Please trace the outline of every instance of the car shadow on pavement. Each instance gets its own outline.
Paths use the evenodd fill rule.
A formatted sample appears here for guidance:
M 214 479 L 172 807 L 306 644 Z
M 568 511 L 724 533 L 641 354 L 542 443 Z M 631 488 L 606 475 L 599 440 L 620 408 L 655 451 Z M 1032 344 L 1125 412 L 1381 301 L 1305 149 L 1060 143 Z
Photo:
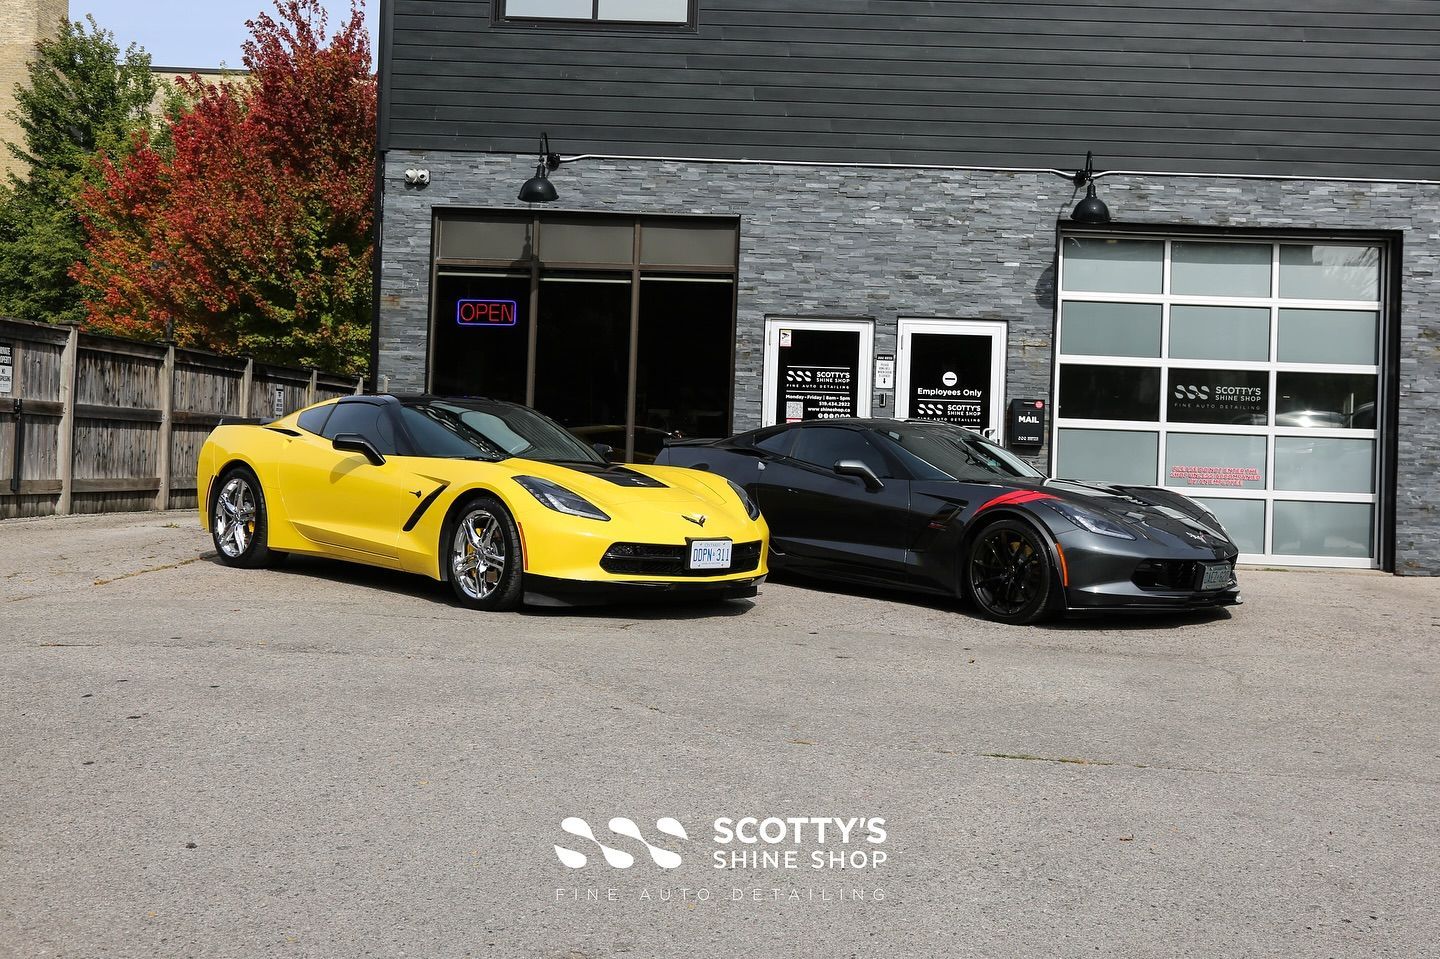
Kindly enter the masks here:
M 1134 611 L 1088 612 L 1030 625 L 1026 628 L 1052 631 L 1103 630 L 1161 630 L 1182 628 L 1200 623 L 1226 621 L 1233 618 L 1228 608 L 1182 611 Z M 788 571 L 779 572 L 771 571 L 769 581 L 800 589 L 873 599 L 953 613 L 978 622 L 989 623 L 994 622 L 982 615 L 966 600 L 887 587 L 833 582 L 812 578 Z
M 419 575 L 330 559 L 292 554 L 267 571 L 276 574 L 368 588 L 430 601 L 458 610 L 465 610 L 455 599 L 449 585 Z M 643 604 L 634 602 L 570 607 L 521 607 L 520 614 L 541 617 L 623 618 L 637 620 L 682 620 L 743 615 L 755 606 L 752 600 L 659 599 Z M 215 553 L 210 552 L 201 557 L 218 566 L 224 565 Z

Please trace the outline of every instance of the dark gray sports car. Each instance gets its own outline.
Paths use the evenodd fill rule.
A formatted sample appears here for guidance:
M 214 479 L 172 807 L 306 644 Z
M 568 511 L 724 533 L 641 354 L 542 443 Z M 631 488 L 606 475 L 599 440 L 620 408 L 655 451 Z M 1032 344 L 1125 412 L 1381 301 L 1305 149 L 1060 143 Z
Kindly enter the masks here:
M 665 447 L 656 462 L 717 472 L 741 486 L 756 500 L 771 529 L 771 566 L 826 578 L 968 597 L 988 618 L 1025 624 L 1069 611 L 1212 608 L 1241 602 L 1233 567 L 1239 551 L 1214 515 L 1181 494 L 1161 488 L 1106 485 L 1049 480 L 1010 452 L 972 432 L 944 423 L 874 419 L 833 419 L 766 428 L 722 440 L 681 441 Z

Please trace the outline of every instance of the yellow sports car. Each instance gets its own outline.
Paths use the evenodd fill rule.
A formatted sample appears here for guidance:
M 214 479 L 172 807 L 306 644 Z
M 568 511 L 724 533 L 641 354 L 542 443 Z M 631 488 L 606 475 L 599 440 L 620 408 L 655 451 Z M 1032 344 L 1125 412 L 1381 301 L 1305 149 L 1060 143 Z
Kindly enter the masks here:
M 199 454 L 198 477 L 201 511 L 224 564 L 255 568 L 289 552 L 324 556 L 426 575 L 450 583 L 460 603 L 477 609 L 508 610 L 521 604 L 560 605 L 633 596 L 684 594 L 727 599 L 754 596 L 766 573 L 768 529 L 756 506 L 741 489 L 719 475 L 685 468 L 613 465 L 544 415 L 526 407 L 492 400 L 379 395 L 347 397 L 308 408 L 267 425 L 222 425 L 212 432 Z

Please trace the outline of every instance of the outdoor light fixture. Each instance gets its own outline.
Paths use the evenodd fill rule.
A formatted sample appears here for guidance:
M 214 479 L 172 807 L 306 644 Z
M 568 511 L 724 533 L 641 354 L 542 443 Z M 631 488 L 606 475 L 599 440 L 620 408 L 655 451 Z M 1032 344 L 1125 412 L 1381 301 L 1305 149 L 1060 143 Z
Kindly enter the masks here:
M 1077 204 L 1071 214 L 1071 220 L 1077 223 L 1097 225 L 1109 223 L 1111 218 L 1107 206 L 1097 197 L 1094 182 L 1093 154 L 1087 151 L 1085 170 L 1075 172 L 1072 179 L 1076 187 L 1085 186 L 1087 190 L 1086 196 Z
M 556 187 L 548 180 L 548 173 L 559 168 L 561 161 L 559 155 L 550 151 L 547 134 L 542 134 L 541 148 L 535 175 L 523 184 L 517 198 L 525 203 L 546 203 L 555 201 L 558 197 Z

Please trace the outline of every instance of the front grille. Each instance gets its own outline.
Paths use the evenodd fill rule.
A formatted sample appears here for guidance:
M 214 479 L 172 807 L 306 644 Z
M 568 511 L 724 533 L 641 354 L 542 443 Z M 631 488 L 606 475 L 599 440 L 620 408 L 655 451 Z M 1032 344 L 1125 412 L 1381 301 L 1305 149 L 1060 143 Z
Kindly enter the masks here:
M 1141 589 L 1160 590 L 1192 590 L 1197 587 L 1201 564 L 1193 561 L 1159 560 L 1148 560 L 1139 564 L 1131 580 Z
M 607 550 L 599 565 L 611 574 L 674 577 L 710 577 L 752 571 L 759 567 L 762 545 L 760 541 L 734 544 L 732 551 L 732 563 L 728 569 L 687 570 L 688 546 L 629 543 L 616 543 Z

